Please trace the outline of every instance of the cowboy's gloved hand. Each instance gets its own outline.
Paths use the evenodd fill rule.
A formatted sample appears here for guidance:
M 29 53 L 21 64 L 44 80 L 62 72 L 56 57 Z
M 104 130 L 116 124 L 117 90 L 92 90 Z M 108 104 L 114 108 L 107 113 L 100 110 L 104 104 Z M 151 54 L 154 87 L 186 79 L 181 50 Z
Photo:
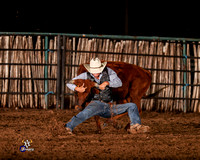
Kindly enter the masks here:
M 75 89 L 76 91 L 81 93 L 85 92 L 85 91 L 87 87 L 84 87 L 84 82 L 83 85 L 80 87 L 76 87 Z
M 103 82 L 100 86 L 99 84 L 99 89 L 104 90 L 105 90 L 106 86 L 110 84 L 108 83 L 110 82 L 107 81 Z

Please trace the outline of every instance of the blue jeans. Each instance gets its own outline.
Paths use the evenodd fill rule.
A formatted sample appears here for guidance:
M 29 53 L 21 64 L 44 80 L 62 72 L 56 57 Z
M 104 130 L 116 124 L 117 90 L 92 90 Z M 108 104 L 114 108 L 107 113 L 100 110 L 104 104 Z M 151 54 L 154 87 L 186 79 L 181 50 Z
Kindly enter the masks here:
M 110 118 L 112 114 L 112 116 L 118 115 L 123 113 L 128 112 L 129 117 L 131 122 L 130 125 L 139 124 L 141 124 L 141 120 L 139 114 L 137 106 L 135 103 L 130 103 L 114 105 L 113 104 L 112 109 L 108 103 L 101 102 L 101 101 L 96 100 L 89 103 L 89 104 L 84 110 L 80 112 L 75 116 L 73 116 L 71 120 L 66 124 L 66 127 L 70 128 L 73 131 L 74 128 L 81 123 L 90 118 L 97 115 L 104 118 Z

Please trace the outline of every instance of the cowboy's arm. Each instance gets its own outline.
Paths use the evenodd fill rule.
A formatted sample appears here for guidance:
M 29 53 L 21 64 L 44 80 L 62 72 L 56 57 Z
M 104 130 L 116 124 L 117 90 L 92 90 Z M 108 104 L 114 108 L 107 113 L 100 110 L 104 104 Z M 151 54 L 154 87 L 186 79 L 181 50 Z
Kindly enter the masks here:
M 117 76 L 116 72 L 109 68 L 108 69 L 108 73 L 110 80 L 109 82 L 108 80 L 109 86 L 109 87 L 116 88 L 117 88 L 122 86 L 122 82 L 118 76 Z
M 87 72 L 85 72 L 73 78 L 72 80 L 81 79 L 87 79 Z M 78 87 L 74 84 L 67 83 L 67 87 L 73 91 L 75 91 L 75 88 Z

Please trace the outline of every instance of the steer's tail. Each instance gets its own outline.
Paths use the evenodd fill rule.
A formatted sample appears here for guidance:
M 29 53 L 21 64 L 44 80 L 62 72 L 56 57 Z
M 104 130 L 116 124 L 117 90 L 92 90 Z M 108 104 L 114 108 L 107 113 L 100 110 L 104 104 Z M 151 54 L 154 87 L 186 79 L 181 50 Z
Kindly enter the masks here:
M 147 95 L 143 96 L 142 98 L 148 99 L 149 98 L 155 97 L 156 96 L 162 91 L 168 87 L 169 86 L 166 86 L 160 89 L 154 93 Z

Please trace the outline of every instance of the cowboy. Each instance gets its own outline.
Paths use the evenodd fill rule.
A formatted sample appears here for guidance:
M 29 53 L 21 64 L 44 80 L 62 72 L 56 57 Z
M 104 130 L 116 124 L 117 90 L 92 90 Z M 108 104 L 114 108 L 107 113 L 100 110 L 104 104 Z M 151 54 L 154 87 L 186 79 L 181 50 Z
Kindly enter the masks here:
M 94 116 L 100 116 L 106 118 L 110 118 L 112 113 L 112 115 L 118 115 L 123 113 L 128 112 L 128 113 L 130 120 L 130 128 L 128 131 L 133 134 L 138 133 L 144 133 L 149 131 L 149 127 L 147 126 L 141 125 L 141 121 L 137 106 L 135 103 L 130 103 L 114 105 L 110 106 L 108 102 L 112 102 L 112 95 L 111 88 L 117 88 L 122 86 L 122 83 L 120 79 L 117 75 L 115 71 L 108 67 L 106 67 L 107 62 L 100 63 L 102 62 L 97 58 L 94 59 L 91 59 L 90 64 L 84 64 L 85 69 L 86 68 L 88 72 L 84 72 L 71 80 L 82 79 L 89 79 L 98 83 L 100 91 L 99 94 L 92 95 L 92 101 L 86 106 L 84 110 L 80 112 L 75 116 L 72 117 L 70 121 L 66 124 L 66 129 L 68 134 L 72 134 L 72 132 L 76 126 L 88 119 Z M 85 92 L 86 88 L 83 83 L 83 85 L 79 87 L 74 84 L 70 84 L 68 83 L 67 85 L 71 90 L 76 91 L 81 93 Z

